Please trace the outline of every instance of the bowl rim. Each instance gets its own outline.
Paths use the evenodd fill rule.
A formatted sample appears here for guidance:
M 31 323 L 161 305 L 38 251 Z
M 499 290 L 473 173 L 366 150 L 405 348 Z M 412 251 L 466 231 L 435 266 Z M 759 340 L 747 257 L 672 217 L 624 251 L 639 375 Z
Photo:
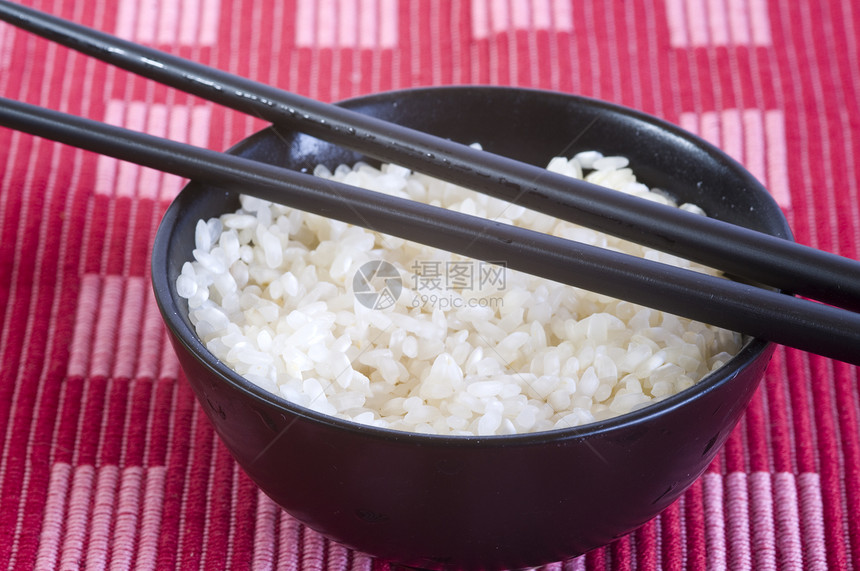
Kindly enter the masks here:
M 632 428 L 652 419 L 666 415 L 690 402 L 701 399 L 724 383 L 728 382 L 759 358 L 766 356 L 774 344 L 759 338 L 747 338 L 740 351 L 716 371 L 707 374 L 691 387 L 632 411 L 602 420 L 572 427 L 505 435 L 464 435 L 426 434 L 368 425 L 326 414 L 294 403 L 244 378 L 210 353 L 181 313 L 182 309 L 177 303 L 174 287 L 167 278 L 168 247 L 172 238 L 171 223 L 177 216 L 178 205 L 199 187 L 199 183 L 191 181 L 180 192 L 163 215 L 152 247 L 151 280 L 157 304 L 166 325 L 174 337 L 201 365 L 258 403 L 282 409 L 297 418 L 376 439 L 413 442 L 417 444 L 453 447 L 485 446 L 538 445 L 572 439 L 577 440 Z M 455 94 L 464 90 L 513 91 L 526 95 L 557 96 L 574 103 L 623 115 L 657 128 L 691 143 L 751 182 L 752 189 L 770 196 L 766 189 L 739 163 L 717 147 L 672 123 L 640 111 L 613 103 L 579 95 L 540 89 L 485 85 L 458 85 L 398 89 L 350 98 L 334 103 L 346 107 L 379 101 L 388 102 L 402 95 L 419 92 L 447 94 Z M 271 130 L 269 126 L 243 139 L 228 149 L 228 153 L 238 153 Z M 793 240 L 787 219 L 771 197 L 775 211 L 779 213 L 785 236 Z

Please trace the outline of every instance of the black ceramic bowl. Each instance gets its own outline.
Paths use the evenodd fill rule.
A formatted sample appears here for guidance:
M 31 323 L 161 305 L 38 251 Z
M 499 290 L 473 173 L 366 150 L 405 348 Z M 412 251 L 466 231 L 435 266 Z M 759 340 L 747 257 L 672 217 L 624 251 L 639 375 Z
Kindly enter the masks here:
M 605 544 L 639 527 L 668 506 L 705 470 L 740 417 L 759 382 L 773 349 L 768 343 L 754 339 L 723 368 L 682 393 L 634 413 L 582 427 L 527 435 L 484 437 L 429 436 L 376 429 L 328 417 L 294 405 L 245 381 L 206 351 L 188 321 L 186 303 L 176 295 L 174 283 L 184 261 L 191 259 L 196 221 L 237 209 L 237 195 L 191 182 L 166 212 L 155 242 L 152 268 L 155 293 L 185 375 L 217 432 L 245 472 L 280 506 L 310 527 L 347 546 L 408 565 L 432 568 L 518 568 L 569 558 Z M 711 146 L 669 124 L 617 106 L 564 94 L 507 88 L 455 87 L 422 89 L 376 95 L 343 102 L 346 107 L 465 143 L 480 142 L 486 150 L 543 166 L 552 156 L 590 149 L 627 156 L 641 181 L 701 206 L 712 216 L 788 238 L 787 222 L 764 188 L 739 165 Z M 285 136 L 265 130 L 240 143 L 233 153 L 298 170 L 355 162 L 361 156 L 297 133 Z

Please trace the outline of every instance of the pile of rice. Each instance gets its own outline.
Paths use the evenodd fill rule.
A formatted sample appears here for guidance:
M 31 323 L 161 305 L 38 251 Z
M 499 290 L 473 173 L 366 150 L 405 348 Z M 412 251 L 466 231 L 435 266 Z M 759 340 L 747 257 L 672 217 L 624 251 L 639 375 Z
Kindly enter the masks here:
M 457 435 L 486 435 L 524 433 L 572 427 L 626 413 L 688 388 L 734 356 L 743 344 L 740 334 L 507 269 L 502 282 L 432 292 L 409 289 L 420 282 L 418 268 L 467 258 L 243 195 L 240 211 L 198 223 L 193 261 L 186 262 L 176 283 L 178 294 L 188 300 L 191 320 L 206 347 L 220 360 L 257 385 L 302 406 L 359 423 L 412 432 Z M 337 181 L 432 204 L 699 271 L 716 273 L 683 260 L 391 165 L 378 168 L 360 164 L 333 171 L 318 166 L 314 174 Z M 626 158 L 585 151 L 571 158 L 553 158 L 547 169 L 670 205 L 671 198 L 638 182 Z M 392 308 L 372 309 L 359 302 L 353 290 L 354 275 L 365 263 L 381 259 L 396 266 L 404 288 Z M 697 206 L 684 204 L 680 208 L 704 214 Z

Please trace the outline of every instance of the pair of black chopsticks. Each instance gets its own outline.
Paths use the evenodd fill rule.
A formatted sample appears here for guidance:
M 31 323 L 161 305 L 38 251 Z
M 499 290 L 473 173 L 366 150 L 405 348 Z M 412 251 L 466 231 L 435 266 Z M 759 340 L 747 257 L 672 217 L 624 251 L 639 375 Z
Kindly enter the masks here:
M 819 300 L 831 306 L 677 268 L 410 201 L 325 181 L 314 177 L 214 151 L 199 148 L 6 99 L 0 99 L 0 125 L 188 178 L 241 191 L 294 207 L 483 260 L 504 260 L 508 267 L 855 364 L 860 362 L 860 263 L 768 235 L 607 190 L 600 187 L 341 108 L 311 100 L 99 32 L 4 0 L 0 0 L 0 19 L 101 60 L 200 97 L 389 162 L 393 162 L 561 218 L 687 258 L 749 280 Z

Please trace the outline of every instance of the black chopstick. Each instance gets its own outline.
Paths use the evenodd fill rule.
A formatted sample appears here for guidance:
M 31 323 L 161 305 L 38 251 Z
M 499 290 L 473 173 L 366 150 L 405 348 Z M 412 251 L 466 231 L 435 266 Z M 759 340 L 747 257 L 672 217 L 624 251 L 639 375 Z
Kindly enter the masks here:
M 0 18 L 14 25 L 114 65 L 200 97 L 355 150 L 384 161 L 389 161 L 560 218 L 702 263 L 742 278 L 860 312 L 860 262 L 710 218 L 702 217 L 555 174 L 536 167 L 468 147 L 329 104 L 322 103 L 105 34 L 5 0 L 0 0 Z
M 748 285 L 679 268 L 412 201 L 357 188 L 235 156 L 172 141 L 0 97 L 0 125 L 206 183 L 235 192 L 240 192 L 492 263 L 504 263 L 506 267 L 597 292 L 855 364 L 860 364 L 860 314 Z

